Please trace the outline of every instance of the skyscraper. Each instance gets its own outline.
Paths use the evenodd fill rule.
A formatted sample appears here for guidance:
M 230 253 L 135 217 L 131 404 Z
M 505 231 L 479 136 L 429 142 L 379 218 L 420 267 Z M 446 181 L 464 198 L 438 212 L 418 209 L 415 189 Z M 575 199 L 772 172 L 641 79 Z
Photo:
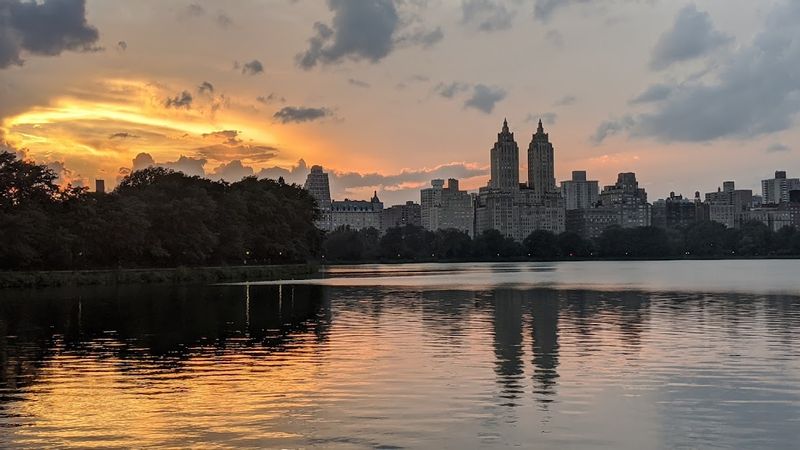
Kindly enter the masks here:
M 497 140 L 490 152 L 491 176 L 489 188 L 508 191 L 514 191 L 519 189 L 519 148 L 514 138 L 514 134 L 509 131 L 507 120 L 504 120 L 502 130 L 498 133 Z
M 796 178 L 787 178 L 786 171 L 776 171 L 773 179 L 762 180 L 762 187 L 763 203 L 768 204 L 776 204 L 789 202 L 789 192 L 793 190 L 800 190 L 800 179 Z
M 331 230 L 333 226 L 331 212 L 331 200 L 329 180 L 328 174 L 324 172 L 322 167 L 318 165 L 313 165 L 308 175 L 304 187 L 312 196 L 316 200 L 320 215 L 316 225 L 323 230 Z
M 544 132 L 542 121 L 539 120 L 537 131 L 533 136 L 528 149 L 528 187 L 533 190 L 535 195 L 542 195 L 556 191 L 556 187 L 554 173 L 554 150 L 553 146 L 549 141 L 549 135 Z
M 431 182 L 432 187 L 421 190 L 421 221 L 424 228 L 433 231 L 440 229 L 457 229 L 465 232 L 472 236 L 474 219 L 473 200 L 468 192 L 460 190 L 458 179 L 449 179 L 446 189 L 444 185 L 444 180 L 436 179 Z

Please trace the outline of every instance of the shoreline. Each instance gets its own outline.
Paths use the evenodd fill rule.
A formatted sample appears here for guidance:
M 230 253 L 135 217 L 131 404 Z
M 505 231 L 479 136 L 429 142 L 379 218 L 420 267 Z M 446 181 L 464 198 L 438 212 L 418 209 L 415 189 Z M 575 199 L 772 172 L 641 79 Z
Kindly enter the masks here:
M 320 265 L 313 263 L 306 264 L 272 265 L 193 267 L 124 269 L 68 270 L 38 271 L 0 271 L 0 289 L 9 288 L 31 288 L 137 284 L 180 284 L 234 282 L 247 281 L 252 279 L 271 280 L 307 277 L 318 274 Z

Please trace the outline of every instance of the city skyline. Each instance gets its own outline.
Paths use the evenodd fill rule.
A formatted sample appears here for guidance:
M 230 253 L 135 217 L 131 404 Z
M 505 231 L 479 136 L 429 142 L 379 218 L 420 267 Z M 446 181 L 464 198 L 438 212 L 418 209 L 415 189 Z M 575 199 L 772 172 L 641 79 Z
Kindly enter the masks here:
M 618 172 L 635 172 L 654 199 L 671 193 L 710 192 L 727 179 L 758 191 L 760 181 L 780 169 L 799 173 L 794 148 L 800 136 L 794 124 L 798 107 L 792 100 L 800 88 L 790 74 L 796 72 L 797 46 L 790 45 L 800 32 L 790 24 L 800 16 L 800 6 L 786 0 L 754 2 L 650 2 L 445 1 L 245 1 L 231 4 L 203 1 L 121 3 L 91 0 L 41 3 L 5 2 L 0 7 L 8 32 L 0 38 L 0 138 L 33 159 L 56 167 L 65 181 L 104 179 L 110 190 L 122 172 L 154 163 L 216 178 L 234 179 L 253 173 L 302 183 L 311 165 L 320 164 L 331 173 L 334 198 L 369 198 L 375 189 L 388 204 L 403 204 L 434 178 L 459 178 L 463 188 L 474 192 L 490 178 L 485 154 L 500 118 L 506 117 L 520 135 L 533 133 L 541 116 L 559 152 L 555 181 L 569 180 L 573 170 L 586 170 L 603 184 L 612 183 Z M 37 40 L 27 34 L 26 19 L 49 30 Z

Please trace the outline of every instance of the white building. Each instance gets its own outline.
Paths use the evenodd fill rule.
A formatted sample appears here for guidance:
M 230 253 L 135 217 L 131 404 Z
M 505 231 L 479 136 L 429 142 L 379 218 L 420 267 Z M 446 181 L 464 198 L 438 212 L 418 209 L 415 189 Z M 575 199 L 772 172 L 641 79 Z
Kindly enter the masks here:
M 584 209 L 594 207 L 598 201 L 599 193 L 599 184 L 597 180 L 587 181 L 586 171 L 572 171 L 572 180 L 566 180 L 561 182 L 561 192 L 565 200 L 565 205 L 567 210 Z
M 455 179 L 449 179 L 445 189 L 444 180 L 436 179 L 431 182 L 432 188 L 421 189 L 421 221 L 424 228 L 433 231 L 441 229 L 455 229 L 465 232 L 471 236 L 473 235 L 474 213 L 472 196 L 468 192 L 459 190 L 459 182 Z
M 762 200 L 763 204 L 772 204 L 787 203 L 790 201 L 789 192 L 793 190 L 800 190 L 800 179 L 796 178 L 786 178 L 786 171 L 776 171 L 773 179 L 762 180 Z

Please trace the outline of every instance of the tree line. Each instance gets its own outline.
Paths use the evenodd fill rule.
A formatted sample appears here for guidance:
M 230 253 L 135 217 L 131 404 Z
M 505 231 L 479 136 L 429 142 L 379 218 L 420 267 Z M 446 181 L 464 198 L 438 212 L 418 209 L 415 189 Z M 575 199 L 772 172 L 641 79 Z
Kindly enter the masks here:
M 455 229 L 431 231 L 412 225 L 390 229 L 383 235 L 373 228 L 358 230 L 343 227 L 327 234 L 322 247 L 322 257 L 329 261 L 355 262 L 359 261 L 412 260 L 428 261 L 437 260 L 486 260 L 525 259 L 544 260 L 578 258 L 729 258 L 733 257 L 800 256 L 800 230 L 789 226 L 774 232 L 764 224 L 756 221 L 746 223 L 739 229 L 731 229 L 717 222 L 701 221 L 683 228 L 665 229 L 654 227 L 622 228 L 617 226 L 608 227 L 597 239 L 586 239 L 573 232 L 555 234 L 548 231 L 534 231 L 520 243 L 494 230 L 488 230 L 472 238 L 466 233 Z
M 14 153 L 2 152 L 0 159 L 0 269 L 24 270 L 135 267 L 161 267 L 304 262 L 319 255 L 323 234 L 313 225 L 318 215 L 313 198 L 301 186 L 287 184 L 282 180 L 247 178 L 235 183 L 215 181 L 155 167 L 131 173 L 109 194 L 93 193 L 82 187 L 58 187 L 56 174 L 45 166 L 18 159 Z

